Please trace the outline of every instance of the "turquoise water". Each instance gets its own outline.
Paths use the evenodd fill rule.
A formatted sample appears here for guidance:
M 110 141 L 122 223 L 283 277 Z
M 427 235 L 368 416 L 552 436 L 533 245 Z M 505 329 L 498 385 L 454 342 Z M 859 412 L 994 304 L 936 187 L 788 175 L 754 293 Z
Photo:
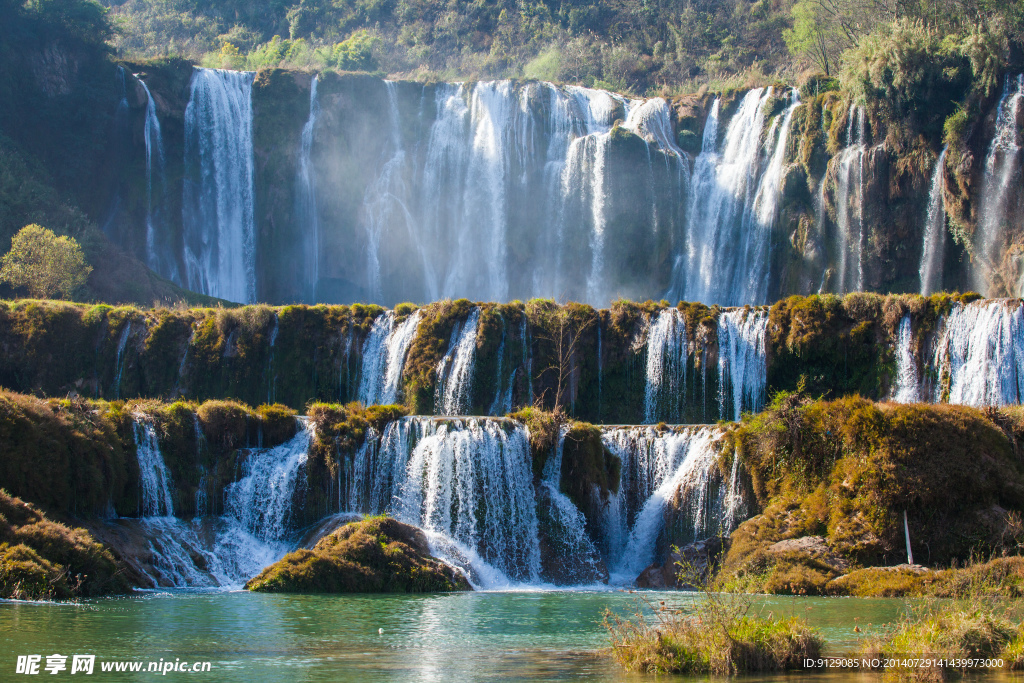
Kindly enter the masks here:
M 182 679 L 220 681 L 426 681 L 651 680 L 655 677 L 624 674 L 604 652 L 608 640 L 600 622 L 605 608 L 624 614 L 632 611 L 637 595 L 619 591 L 489 592 L 417 595 L 311 596 L 218 592 L 141 592 L 130 597 L 92 600 L 77 604 L 0 602 L 0 628 L 4 654 L 0 662 L 0 681 L 13 679 L 18 654 L 51 654 L 96 654 L 95 678 L 126 680 Z M 879 599 L 758 597 L 756 609 L 783 615 L 802 615 L 823 632 L 833 653 L 853 651 L 860 636 L 899 616 L 903 601 Z M 154 661 L 211 661 L 210 673 L 190 673 L 102 675 L 99 662 L 116 660 Z M 670 608 L 683 607 L 699 597 L 684 593 L 643 592 L 644 597 L 656 604 L 663 599 Z

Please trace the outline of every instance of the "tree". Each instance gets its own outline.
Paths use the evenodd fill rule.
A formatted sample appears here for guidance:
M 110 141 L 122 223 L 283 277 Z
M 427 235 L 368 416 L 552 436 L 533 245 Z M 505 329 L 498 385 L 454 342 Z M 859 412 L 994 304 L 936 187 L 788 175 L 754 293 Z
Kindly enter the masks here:
M 0 261 L 0 280 L 18 288 L 26 288 L 34 298 L 70 298 L 74 291 L 84 285 L 93 268 L 88 265 L 77 240 L 66 236 L 58 237 L 50 230 L 34 223 L 21 229 L 12 239 L 11 249 Z
M 852 43 L 849 34 L 844 30 L 836 12 L 829 11 L 833 4 L 826 1 L 810 0 L 800 0 L 792 7 L 793 27 L 783 32 L 785 41 L 791 53 L 796 56 L 803 56 L 830 77 L 836 74 L 839 57 Z

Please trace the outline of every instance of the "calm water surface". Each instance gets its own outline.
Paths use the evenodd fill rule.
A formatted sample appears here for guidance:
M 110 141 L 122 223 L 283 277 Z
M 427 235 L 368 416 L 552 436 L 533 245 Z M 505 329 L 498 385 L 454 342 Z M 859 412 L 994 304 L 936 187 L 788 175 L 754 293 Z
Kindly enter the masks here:
M 161 678 L 218 681 L 409 681 L 539 680 L 654 681 L 654 676 L 625 675 L 602 651 L 608 644 L 600 621 L 604 609 L 630 614 L 637 596 L 621 591 L 490 592 L 425 595 L 306 596 L 221 592 L 144 592 L 131 597 L 93 600 L 77 604 L 1 602 L 0 637 L 3 641 L 0 680 L 26 680 L 14 674 L 17 654 L 95 654 L 99 661 L 211 660 L 213 672 L 105 676 L 98 671 L 91 679 L 154 680 Z M 823 632 L 832 653 L 851 652 L 860 636 L 898 617 L 903 601 L 879 599 L 758 598 L 758 609 L 778 615 L 802 615 Z M 645 592 L 646 599 L 684 608 L 698 598 L 690 594 Z M 871 679 L 878 677 L 850 675 L 814 676 L 814 681 Z

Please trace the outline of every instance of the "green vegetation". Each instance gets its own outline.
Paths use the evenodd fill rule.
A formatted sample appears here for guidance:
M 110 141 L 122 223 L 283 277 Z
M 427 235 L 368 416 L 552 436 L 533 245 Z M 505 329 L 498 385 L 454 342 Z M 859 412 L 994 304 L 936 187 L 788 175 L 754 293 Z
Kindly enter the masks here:
M 732 1 L 700 6 L 679 2 L 639 6 L 583 0 L 522 5 L 504 0 L 489 4 L 412 2 L 391 3 L 368 0 L 279 2 L 259 10 L 231 0 L 214 0 L 197 6 L 173 1 L 129 0 L 123 3 L 108 2 L 111 18 L 120 29 L 113 42 L 119 51 L 134 58 L 180 54 L 216 67 L 257 69 L 275 67 L 377 71 L 425 79 L 460 77 L 531 77 L 643 93 L 665 88 L 677 92 L 694 91 L 699 84 L 725 89 L 790 77 L 810 66 L 832 77 L 843 71 L 845 62 L 858 62 L 850 53 L 899 26 L 917 25 L 948 44 L 969 43 L 972 55 L 983 41 L 1007 56 L 1010 43 L 1024 36 L 1024 12 L 1015 1 L 939 0 L 908 4 L 871 4 L 849 0 L 801 0 L 791 3 L 752 3 Z M 897 65 L 896 70 L 913 64 L 912 57 Z
M 856 396 L 829 402 L 814 402 L 795 394 L 779 394 L 763 414 L 748 417 L 728 433 L 724 458 L 741 457 L 749 478 L 750 491 L 761 512 L 735 529 L 719 578 L 720 586 L 735 590 L 797 594 L 858 593 L 856 573 L 846 580 L 832 581 L 856 569 L 897 562 L 905 558 L 902 517 L 905 510 L 916 556 L 931 565 L 964 562 L 977 553 L 1018 553 L 1020 519 L 1008 512 L 1024 506 L 1024 473 L 1018 456 L 1019 411 L 1012 409 L 981 411 L 963 406 L 874 404 Z M 906 577 L 896 572 L 872 589 L 884 592 L 886 584 L 906 584 Z
M 17 498 L 0 489 L 0 599 L 66 599 L 127 592 L 128 585 L 111 554 L 95 541 L 85 529 L 69 527 L 51 520 L 36 507 Z
M 628 671 L 655 673 L 709 674 L 719 676 L 801 668 L 803 658 L 819 656 L 823 643 L 821 637 L 800 619 L 754 613 L 752 597 L 712 593 L 704 582 L 705 590 L 689 610 L 669 610 L 663 601 L 657 606 L 645 601 L 630 620 L 606 612 L 604 623 L 610 634 L 613 658 Z
M 972 659 L 993 660 L 1002 659 L 1004 668 L 1018 670 L 1024 662 L 1021 655 L 1024 638 L 1024 629 L 1018 607 L 1012 604 L 980 600 L 960 600 L 952 602 L 930 602 L 910 607 L 904 617 L 883 636 L 865 640 L 860 648 L 864 657 L 883 659 L 891 657 L 896 665 L 885 669 L 885 680 L 910 681 L 941 681 L 968 674 L 969 666 L 941 666 L 923 667 L 906 666 L 905 657 L 909 655 L 916 658 L 966 660 Z
M 312 550 L 302 549 L 290 553 L 276 563 L 266 568 L 245 585 L 248 590 L 267 592 L 311 593 L 428 592 L 469 590 L 468 582 L 459 571 L 431 557 L 426 538 L 420 530 L 387 517 L 372 517 L 347 524 L 319 540 Z
M 12 239 L 11 250 L 0 260 L 0 282 L 6 282 L 16 288 L 24 288 L 33 298 L 69 298 L 84 285 L 92 267 L 87 264 L 78 242 L 68 236 L 58 237 L 50 230 L 33 224 L 24 227 Z

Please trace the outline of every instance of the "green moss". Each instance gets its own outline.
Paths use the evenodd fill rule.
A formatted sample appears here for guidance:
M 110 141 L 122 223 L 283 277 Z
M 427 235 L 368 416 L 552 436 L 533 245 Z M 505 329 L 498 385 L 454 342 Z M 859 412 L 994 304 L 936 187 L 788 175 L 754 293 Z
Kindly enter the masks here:
M 372 517 L 344 526 L 318 541 L 312 550 L 302 549 L 289 554 L 246 583 L 247 590 L 266 592 L 317 593 L 332 593 L 439 592 L 470 589 L 468 583 L 460 572 L 431 557 L 425 536 L 419 530 L 386 517 Z
M 877 404 L 855 397 L 815 403 L 792 394 L 779 396 L 763 414 L 746 417 L 741 425 L 726 434 L 726 448 L 741 455 L 752 495 L 762 512 L 737 527 L 723 567 L 723 582 L 758 587 L 771 583 L 779 563 L 765 549 L 777 541 L 811 535 L 823 535 L 831 549 L 858 567 L 904 559 L 902 512 L 907 511 L 916 556 L 925 553 L 928 563 L 963 561 L 980 548 L 999 549 L 1010 523 L 1004 511 L 1019 509 L 1024 502 L 1024 471 L 1015 453 L 1015 415 L 1006 412 L 990 413 L 994 421 L 978 410 L 962 406 Z M 820 589 L 823 585 L 820 575 L 813 583 Z

